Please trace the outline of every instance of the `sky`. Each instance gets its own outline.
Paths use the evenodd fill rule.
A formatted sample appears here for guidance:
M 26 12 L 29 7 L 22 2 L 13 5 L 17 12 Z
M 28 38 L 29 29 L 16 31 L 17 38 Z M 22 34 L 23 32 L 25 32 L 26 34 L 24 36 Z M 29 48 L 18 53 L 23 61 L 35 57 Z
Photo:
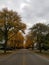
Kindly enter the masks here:
M 18 12 L 21 16 L 22 17 L 22 21 L 27 24 L 28 28 L 29 28 L 35 24 L 39 22 L 48 24 L 49 22 L 49 0 L 0 0 L 0 10 L 3 8 L 8 7 L 6 8 L 11 9 Z

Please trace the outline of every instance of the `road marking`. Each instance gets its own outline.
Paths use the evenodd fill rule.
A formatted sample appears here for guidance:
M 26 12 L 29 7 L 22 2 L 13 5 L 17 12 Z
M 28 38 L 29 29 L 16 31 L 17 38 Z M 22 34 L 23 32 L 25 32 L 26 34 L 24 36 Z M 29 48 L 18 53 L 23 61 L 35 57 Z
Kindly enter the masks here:
M 25 63 L 25 55 L 23 53 L 23 65 L 27 65 Z

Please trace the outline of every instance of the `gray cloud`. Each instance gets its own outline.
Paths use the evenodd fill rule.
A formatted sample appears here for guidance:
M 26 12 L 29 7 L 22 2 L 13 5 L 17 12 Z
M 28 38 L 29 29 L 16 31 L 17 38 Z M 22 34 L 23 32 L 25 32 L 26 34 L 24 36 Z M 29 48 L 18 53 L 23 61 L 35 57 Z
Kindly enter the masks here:
M 38 23 L 41 19 L 42 22 L 48 22 L 46 21 L 49 20 L 49 0 L 29 0 L 32 1 L 28 4 L 27 2 L 28 6 L 26 5 L 23 9 L 23 14 L 22 12 L 23 20 L 24 18 L 26 22 L 27 21 L 31 23 L 36 23 L 38 20 Z M 42 20 L 43 20 L 44 21 L 42 21 Z
M 34 24 L 38 22 L 48 23 L 49 19 L 49 0 L 0 0 L 0 9 L 2 9 L 4 7 L 9 7 L 7 8 L 12 9 L 18 11 L 21 16 L 23 21 L 26 23 L 27 23 L 27 24 L 29 27 Z

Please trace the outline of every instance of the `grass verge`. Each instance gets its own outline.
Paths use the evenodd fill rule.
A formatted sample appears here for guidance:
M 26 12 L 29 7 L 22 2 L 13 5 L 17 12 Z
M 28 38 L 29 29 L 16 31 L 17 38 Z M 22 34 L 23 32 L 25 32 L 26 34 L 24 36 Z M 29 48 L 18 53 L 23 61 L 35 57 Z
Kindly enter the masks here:
M 6 53 L 3 52 L 5 51 L 0 50 L 0 56 L 3 56 L 8 55 L 12 53 L 12 51 L 6 51 Z
M 49 59 L 49 51 L 42 51 L 40 54 L 40 52 L 36 50 L 35 52 L 34 50 L 35 53 L 40 55 Z

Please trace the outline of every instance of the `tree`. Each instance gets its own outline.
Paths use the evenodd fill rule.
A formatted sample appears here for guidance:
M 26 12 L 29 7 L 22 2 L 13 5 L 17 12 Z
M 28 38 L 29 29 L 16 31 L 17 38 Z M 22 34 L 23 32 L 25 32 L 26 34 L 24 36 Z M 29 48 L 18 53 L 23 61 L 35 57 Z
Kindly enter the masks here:
M 15 49 L 18 48 L 22 48 L 23 47 L 24 37 L 22 34 L 22 32 L 19 32 L 16 34 L 11 38 L 9 39 L 11 40 L 8 40 L 7 46 Z M 9 34 L 12 35 L 14 33 Z
M 38 46 L 41 53 L 42 47 L 42 43 L 43 43 L 42 39 L 43 35 L 46 35 L 49 31 L 49 27 L 47 25 L 40 23 L 38 23 L 33 26 L 32 27 L 31 29 L 30 27 L 31 32 L 30 30 L 32 37 L 34 34 L 34 38 L 36 38 L 36 41 L 38 45 Z
M 29 33 L 27 36 L 26 34 L 26 46 L 25 44 L 26 48 L 32 47 L 33 50 L 33 42 L 32 37 Z
M 23 46 L 24 41 L 24 37 L 22 33 L 21 32 L 17 32 L 19 33 L 16 35 L 16 40 L 17 46 L 18 48 L 22 48 Z
M 0 27 L 2 31 L 4 34 L 4 41 L 5 39 L 4 46 L 4 51 L 6 54 L 6 49 L 8 38 L 8 34 L 10 30 L 11 32 L 11 29 L 14 33 L 18 34 L 16 33 L 20 30 L 24 33 L 25 28 L 26 30 L 26 24 L 22 23 L 21 22 L 21 18 L 18 14 L 17 12 L 10 10 L 9 10 L 6 8 L 5 8 L 1 10 L 0 13 Z M 12 34 L 12 36 L 13 36 L 13 35 Z
M 48 50 L 49 48 L 49 32 L 48 35 L 47 33 L 45 37 L 44 35 L 43 47 L 44 50 Z
M 3 33 L 1 29 L 0 30 L 0 41 L 4 40 L 3 39 Z

